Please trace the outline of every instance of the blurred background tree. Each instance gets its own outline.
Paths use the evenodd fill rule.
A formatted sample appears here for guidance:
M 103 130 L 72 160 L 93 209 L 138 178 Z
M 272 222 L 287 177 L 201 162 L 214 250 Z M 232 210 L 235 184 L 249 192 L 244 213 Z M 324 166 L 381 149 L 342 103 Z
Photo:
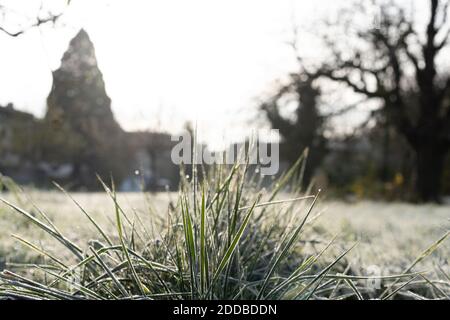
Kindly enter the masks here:
M 326 154 L 326 145 L 327 141 L 324 135 L 324 118 L 320 113 L 319 106 L 320 90 L 318 86 L 314 84 L 315 77 L 302 70 L 299 74 L 293 74 L 290 76 L 289 83 L 280 88 L 266 101 L 261 104 L 260 108 L 266 116 L 272 127 L 279 130 L 282 138 L 282 142 L 280 148 L 281 156 L 292 164 L 297 160 L 305 149 L 309 149 L 308 161 L 306 165 L 303 180 L 305 186 L 309 185 L 316 169 L 320 166 Z M 282 108 L 288 105 L 294 105 L 295 110 L 293 114 L 283 115 Z
M 315 169 L 320 166 L 327 152 L 327 140 L 324 135 L 324 124 L 331 115 L 320 114 L 319 103 L 324 78 L 343 85 L 358 95 L 378 102 L 381 108 L 371 113 L 373 129 L 364 134 L 372 132 L 371 139 L 376 138 L 378 145 L 378 165 L 369 170 L 378 181 L 389 185 L 393 181 L 405 183 L 404 176 L 408 174 L 409 182 L 413 184 L 417 200 L 439 202 L 441 198 L 446 158 L 450 147 L 450 75 L 443 69 L 438 67 L 439 60 L 449 47 L 450 29 L 448 21 L 449 1 L 429 0 L 429 12 L 424 32 L 420 29 L 413 13 L 407 14 L 404 5 L 394 1 L 357 2 L 349 9 L 344 9 L 337 15 L 336 22 L 327 22 L 321 37 L 329 56 L 315 61 L 315 67 L 307 69 L 301 56 L 296 57 L 302 68 L 298 73 L 290 75 L 288 83 L 282 86 L 260 106 L 272 126 L 279 129 L 285 144 L 284 155 L 291 163 L 307 146 L 311 151 L 305 182 L 309 183 Z M 395 152 L 405 157 L 414 155 L 414 172 L 406 172 L 405 166 L 392 164 Z M 379 12 L 378 19 L 366 27 L 357 27 L 354 22 L 359 17 L 373 16 L 373 12 Z M 291 105 L 296 102 L 295 112 L 283 117 L 282 107 Z M 397 141 L 403 141 L 409 147 L 398 149 Z M 295 41 L 292 45 L 298 54 L 298 47 Z
M 439 72 L 437 65 L 438 57 L 447 47 L 450 34 L 448 23 L 448 1 L 430 0 L 429 18 L 425 32 L 418 31 L 414 20 L 408 17 L 403 8 L 393 2 L 378 2 L 381 14 L 379 26 L 366 30 L 360 30 L 352 34 L 361 44 L 353 46 L 353 52 L 347 49 L 343 52 L 340 45 L 330 38 L 325 39 L 333 53 L 333 60 L 324 68 L 323 75 L 333 80 L 345 83 L 357 93 L 382 101 L 382 111 L 386 119 L 406 140 L 415 152 L 416 160 L 416 191 L 420 201 L 440 201 L 444 164 L 445 158 L 450 148 L 450 106 L 449 101 L 450 79 L 446 73 Z M 363 5 L 360 10 L 355 10 L 355 14 L 365 14 Z

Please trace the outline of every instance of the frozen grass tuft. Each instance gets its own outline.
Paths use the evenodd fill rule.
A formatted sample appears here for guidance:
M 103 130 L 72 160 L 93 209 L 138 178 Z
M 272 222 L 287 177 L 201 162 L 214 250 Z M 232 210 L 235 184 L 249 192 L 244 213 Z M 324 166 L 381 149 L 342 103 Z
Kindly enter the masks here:
M 65 248 L 57 253 L 44 245 L 19 235 L 13 235 L 18 242 L 42 257 L 45 263 L 12 264 L 0 274 L 0 298 L 23 299 L 390 299 L 398 298 L 421 299 L 448 299 L 450 292 L 449 275 L 440 268 L 440 279 L 430 278 L 427 270 L 415 270 L 416 265 L 433 254 L 448 237 L 448 232 L 429 247 L 415 260 L 397 274 L 376 276 L 356 274 L 348 262 L 348 253 L 358 244 L 350 242 L 344 248 L 336 245 L 336 236 L 317 246 L 311 236 L 311 230 L 318 215 L 316 205 L 320 199 L 320 193 L 307 194 L 299 188 L 304 159 L 300 158 L 298 162 L 269 188 L 262 188 L 262 178 L 250 173 L 249 166 L 218 166 L 203 172 L 204 179 L 199 179 L 195 171 L 189 182 L 184 173 L 178 197 L 161 212 L 155 212 L 148 206 L 151 223 L 146 222 L 133 212 L 127 212 L 119 201 L 113 182 L 109 185 L 100 179 L 113 207 L 115 232 L 107 228 L 70 195 L 66 194 L 97 234 L 97 239 L 81 239 L 83 246 L 64 234 L 46 213 L 36 208 L 32 212 L 4 199 L 0 199 L 33 228 L 37 228 Z M 382 279 L 382 288 L 373 288 L 368 284 Z

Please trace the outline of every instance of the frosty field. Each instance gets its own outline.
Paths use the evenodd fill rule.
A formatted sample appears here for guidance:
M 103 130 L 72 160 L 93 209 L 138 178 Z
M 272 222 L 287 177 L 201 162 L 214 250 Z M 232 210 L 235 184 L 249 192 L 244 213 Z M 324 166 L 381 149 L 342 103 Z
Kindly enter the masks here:
M 386 274 L 400 272 L 419 255 L 450 228 L 450 206 L 426 205 L 414 205 L 402 203 L 389 203 L 366 201 L 351 203 L 323 200 L 318 203 L 313 214 L 315 220 L 308 230 L 305 245 L 310 249 L 320 249 L 336 234 L 335 249 L 339 253 L 339 247 L 359 242 L 356 248 L 349 253 L 347 258 L 354 268 L 361 270 L 374 265 L 380 268 L 381 272 Z M 71 239 L 83 246 L 86 239 L 98 239 L 99 235 L 73 202 L 65 195 L 59 192 L 44 192 L 32 191 L 19 198 L 10 194 L 0 195 L 14 204 L 18 204 L 37 215 L 38 211 L 32 204 L 46 213 L 58 228 Z M 1 204 L 0 209 L 0 266 L 4 266 L 6 262 L 11 263 L 30 262 L 36 255 L 31 249 L 24 246 L 10 235 L 19 235 L 31 241 L 38 239 L 43 247 L 52 246 L 54 251 L 59 249 L 58 244 L 10 209 Z M 142 194 L 138 193 L 121 193 L 118 198 L 125 212 L 131 212 L 147 225 L 148 229 L 157 228 L 158 222 L 167 219 L 169 201 L 176 201 L 177 193 Z M 72 193 L 75 200 L 113 235 L 115 231 L 114 218 L 114 205 L 105 193 Z M 436 252 L 421 265 L 422 269 L 434 269 L 436 262 L 448 269 L 450 253 L 450 241 L 445 241 Z

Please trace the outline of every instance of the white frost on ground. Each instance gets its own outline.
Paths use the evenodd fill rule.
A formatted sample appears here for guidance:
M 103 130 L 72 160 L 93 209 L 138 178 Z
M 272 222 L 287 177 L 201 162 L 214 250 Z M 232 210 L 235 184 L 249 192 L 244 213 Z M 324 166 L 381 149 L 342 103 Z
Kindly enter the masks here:
M 312 227 L 314 233 L 305 235 L 326 242 L 338 233 L 336 253 L 354 243 L 359 242 L 358 246 L 347 257 L 356 267 L 363 268 L 371 265 L 375 265 L 387 272 L 401 272 L 425 249 L 450 229 L 450 205 L 439 206 L 435 205 L 417 205 L 398 203 L 389 203 L 365 201 L 354 203 L 347 203 L 336 201 L 319 202 L 315 213 L 325 210 Z M 72 239 L 81 243 L 89 239 L 98 238 L 93 229 L 80 211 L 66 196 L 55 192 L 39 192 L 33 191 L 27 193 L 40 209 L 46 212 L 63 233 Z M 0 204 L 0 256 L 22 258 L 24 248 L 11 238 L 10 234 L 19 234 L 32 241 L 47 242 L 39 230 Z M 125 211 L 131 215 L 135 213 L 150 225 L 155 220 L 149 212 L 149 206 L 163 218 L 167 215 L 167 205 L 170 197 L 172 201 L 176 201 L 177 195 L 164 193 L 149 195 L 148 202 L 142 194 L 120 194 L 119 198 Z M 115 228 L 113 223 L 114 217 L 113 204 L 105 193 L 92 194 L 74 193 L 74 198 L 105 227 L 113 233 Z M 448 259 L 450 255 L 450 239 L 448 239 L 439 250 L 420 267 L 433 268 L 437 264 L 448 268 Z M 12 202 L 20 204 L 14 196 L 2 194 L 7 198 Z M 30 203 L 24 205 L 30 209 Z M 27 203 L 26 198 L 21 201 Z

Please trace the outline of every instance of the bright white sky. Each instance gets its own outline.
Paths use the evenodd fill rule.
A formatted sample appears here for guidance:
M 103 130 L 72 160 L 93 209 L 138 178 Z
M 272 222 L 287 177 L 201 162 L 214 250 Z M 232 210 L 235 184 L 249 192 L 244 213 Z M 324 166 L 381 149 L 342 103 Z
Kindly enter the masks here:
M 290 40 L 294 16 L 297 25 L 313 28 L 317 19 L 334 13 L 339 2 L 334 0 L 307 1 L 283 0 L 229 0 L 223 1 L 201 0 L 95 0 L 74 0 L 64 19 L 65 26 L 55 29 L 48 27 L 32 30 L 17 38 L 10 38 L 0 32 L 0 105 L 12 101 L 18 109 L 27 110 L 41 117 L 45 109 L 45 101 L 51 87 L 51 71 L 59 67 L 60 59 L 70 40 L 81 27 L 85 28 L 95 44 L 99 66 L 103 73 L 116 118 L 126 130 L 155 129 L 177 132 L 187 120 L 198 123 L 205 133 L 208 141 L 216 140 L 224 134 L 237 138 L 251 128 L 257 97 L 269 89 L 272 82 L 295 68 L 295 61 L 291 50 L 285 43 Z M 39 1 L 33 0 L 0 0 L 1 4 L 10 5 L 19 11 L 31 14 Z M 306 55 L 317 55 L 316 50 L 309 41 L 300 47 Z M 51 0 L 56 6 L 60 0 Z

